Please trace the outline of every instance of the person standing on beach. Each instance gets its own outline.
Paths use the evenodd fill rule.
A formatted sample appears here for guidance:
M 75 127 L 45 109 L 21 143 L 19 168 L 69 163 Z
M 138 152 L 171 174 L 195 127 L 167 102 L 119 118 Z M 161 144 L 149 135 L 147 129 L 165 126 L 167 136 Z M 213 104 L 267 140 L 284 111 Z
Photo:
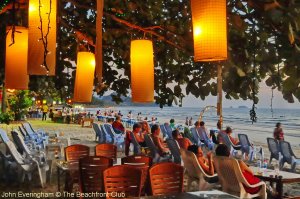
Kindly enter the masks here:
M 42 121 L 45 120 L 46 122 L 48 110 L 49 109 L 47 105 L 48 104 L 44 104 L 42 108 L 43 113 L 42 117 Z
M 279 141 L 283 141 L 284 139 L 284 133 L 280 122 L 279 121 L 276 125 L 276 129 L 275 127 L 273 134 L 274 139 L 278 140 Z
M 186 118 L 185 125 L 188 126 L 189 126 L 189 120 L 187 116 Z
M 189 124 L 187 125 L 192 126 L 193 123 L 192 118 L 193 117 L 190 117 L 189 122 Z

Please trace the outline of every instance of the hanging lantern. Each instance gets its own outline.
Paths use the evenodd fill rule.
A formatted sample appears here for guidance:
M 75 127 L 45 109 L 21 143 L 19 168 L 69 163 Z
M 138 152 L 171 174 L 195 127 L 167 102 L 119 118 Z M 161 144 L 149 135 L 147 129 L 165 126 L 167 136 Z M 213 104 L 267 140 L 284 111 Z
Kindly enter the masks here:
M 24 27 L 15 26 L 15 30 L 14 37 L 14 42 L 16 43 L 12 44 L 11 36 L 12 32 L 11 30 L 10 30 L 6 38 L 6 48 L 5 71 L 5 85 L 6 89 L 11 89 L 24 90 L 28 89 L 29 77 L 27 74 L 27 65 L 28 57 L 27 53 L 28 49 L 28 29 Z M 8 27 L 7 30 L 11 29 L 12 28 Z
M 55 75 L 56 53 L 56 26 L 57 4 L 57 0 L 29 0 L 29 17 L 28 21 L 29 25 L 29 36 L 28 59 L 28 74 L 33 75 Z M 47 42 L 47 46 L 48 54 L 46 51 L 46 60 L 44 56 L 45 51 L 44 44 L 42 44 Z
M 93 88 L 94 77 L 95 67 L 95 57 L 93 53 L 87 52 L 79 52 L 77 56 L 77 65 L 75 82 L 74 93 L 74 97 L 73 101 L 76 102 L 91 102 L 92 98 Z
M 148 40 L 132 40 L 131 43 L 131 78 L 132 100 L 133 102 L 142 103 L 150 103 L 154 101 L 154 61 L 153 48 L 152 41 Z
M 194 51 L 194 61 L 219 61 L 227 59 L 227 35 L 226 0 L 191 0 L 192 19 L 193 25 Z

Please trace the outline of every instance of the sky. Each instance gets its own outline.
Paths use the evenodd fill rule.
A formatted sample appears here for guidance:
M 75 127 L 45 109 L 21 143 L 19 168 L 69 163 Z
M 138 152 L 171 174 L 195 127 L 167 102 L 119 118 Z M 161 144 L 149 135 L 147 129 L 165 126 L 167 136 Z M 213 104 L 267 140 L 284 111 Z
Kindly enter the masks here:
M 213 105 L 216 106 L 217 101 L 217 97 L 215 96 L 208 96 L 203 102 L 199 97 L 198 99 L 193 96 L 189 95 L 183 99 L 183 107 L 204 107 L 209 105 Z M 300 109 L 300 102 L 295 98 L 294 97 L 295 101 L 294 103 L 289 103 L 285 100 L 283 98 L 282 93 L 281 93 L 274 89 L 273 108 L 279 108 L 296 109 Z M 258 108 L 270 108 L 272 92 L 271 93 L 271 88 L 267 87 L 263 81 L 260 85 L 259 95 L 258 93 L 259 102 L 257 105 Z M 231 100 L 225 99 L 224 94 L 223 95 L 223 106 L 224 108 L 229 107 L 247 106 L 247 107 L 251 108 L 253 102 L 250 100 L 245 101 L 243 100 Z

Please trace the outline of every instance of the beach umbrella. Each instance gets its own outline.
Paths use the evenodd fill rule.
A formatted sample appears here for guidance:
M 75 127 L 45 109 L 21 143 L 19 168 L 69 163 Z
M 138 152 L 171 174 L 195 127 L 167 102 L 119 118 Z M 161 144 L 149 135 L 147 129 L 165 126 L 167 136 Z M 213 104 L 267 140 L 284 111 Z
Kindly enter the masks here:
M 93 53 L 89 52 L 78 52 L 77 57 L 77 64 L 76 75 L 75 80 L 74 95 L 73 101 L 76 102 L 87 103 L 91 102 L 92 98 L 93 88 L 94 79 L 95 65 L 95 56 Z
M 28 89 L 29 77 L 27 74 L 27 65 L 28 57 L 27 53 L 28 49 L 28 29 L 24 27 L 15 26 L 14 38 L 14 44 L 12 41 L 12 32 L 11 27 L 8 27 L 7 30 L 10 30 L 6 38 L 6 47 L 5 70 L 5 89 L 11 89 L 24 90 Z
M 28 74 L 33 75 L 55 75 L 56 55 L 56 29 L 57 20 L 56 22 L 57 8 L 57 0 L 29 0 L 29 9 L 28 13 L 29 33 L 28 59 Z
M 227 41 L 226 4 L 226 0 L 191 0 L 192 20 L 193 27 L 194 49 L 194 61 L 218 61 L 227 59 Z
M 142 103 L 150 103 L 154 101 L 154 64 L 153 45 L 151 40 L 146 40 L 135 40 L 131 41 L 130 57 L 131 59 L 131 80 L 132 100 L 133 102 Z

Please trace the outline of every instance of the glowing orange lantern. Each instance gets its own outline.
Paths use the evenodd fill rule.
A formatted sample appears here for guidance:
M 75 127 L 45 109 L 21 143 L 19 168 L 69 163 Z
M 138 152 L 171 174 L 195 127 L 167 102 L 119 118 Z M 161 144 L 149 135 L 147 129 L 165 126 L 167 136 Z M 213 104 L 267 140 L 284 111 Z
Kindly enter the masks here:
M 75 83 L 74 92 L 74 96 L 73 101 L 76 102 L 91 102 L 92 98 L 93 88 L 94 77 L 95 67 L 95 57 L 93 53 L 87 52 L 79 52 L 77 56 L 77 65 Z
M 227 59 L 227 41 L 226 4 L 226 0 L 191 0 L 192 19 L 193 25 L 194 49 L 194 61 L 218 61 Z
M 11 39 L 11 35 L 12 31 L 9 31 L 9 33 L 6 38 L 6 49 L 5 72 L 5 86 L 7 89 L 11 89 L 24 90 L 28 89 L 29 77 L 27 74 L 27 65 L 28 57 L 27 53 L 28 49 L 28 29 L 24 27 L 20 27 L 16 26 L 14 37 L 15 42 L 13 45 Z M 8 26 L 8 30 L 10 29 Z
M 29 26 L 29 38 L 28 61 L 28 74 L 33 75 L 55 75 L 56 53 L 56 28 L 57 0 L 29 0 L 29 20 L 28 18 Z M 47 36 L 47 50 L 49 51 L 46 57 L 46 62 L 49 70 L 48 74 L 45 67 L 43 67 L 44 57 L 44 53 L 45 51 L 42 39 L 42 34 L 40 29 L 41 27 L 41 23 L 40 19 L 42 19 L 42 30 L 44 38 L 44 41 L 46 41 L 46 34 Z M 49 23 L 48 17 L 50 20 L 49 29 L 48 27 L 48 21 Z
M 154 101 L 154 63 L 153 46 L 152 41 L 148 40 L 132 40 L 131 43 L 131 50 L 130 54 L 131 58 L 131 80 L 132 100 L 133 102 L 144 103 L 149 103 Z

